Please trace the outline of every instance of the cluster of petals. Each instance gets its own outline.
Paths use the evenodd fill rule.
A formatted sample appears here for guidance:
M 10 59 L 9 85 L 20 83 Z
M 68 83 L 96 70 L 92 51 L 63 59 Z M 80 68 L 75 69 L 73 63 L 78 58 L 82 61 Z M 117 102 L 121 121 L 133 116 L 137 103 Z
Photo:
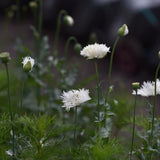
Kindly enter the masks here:
M 81 50 L 80 55 L 81 55 L 87 58 L 88 59 L 93 59 L 95 58 L 100 59 L 102 58 L 109 52 L 110 48 L 111 47 L 108 47 L 104 44 L 99 44 L 95 43 L 95 44 L 88 45 Z
M 155 94 L 155 82 L 153 81 L 146 81 L 148 82 L 143 82 L 142 86 L 137 90 L 137 95 L 139 95 L 145 97 L 154 96 Z M 158 78 L 156 81 L 156 95 L 159 95 L 160 93 L 160 81 Z M 136 94 L 135 90 L 131 93 L 134 95 Z
M 87 89 L 81 89 L 77 90 L 71 90 L 67 92 L 63 92 L 63 94 L 61 96 L 62 101 L 64 105 L 61 107 L 64 107 L 68 112 L 70 109 L 71 108 L 77 106 L 91 99 L 89 95 L 89 90 Z

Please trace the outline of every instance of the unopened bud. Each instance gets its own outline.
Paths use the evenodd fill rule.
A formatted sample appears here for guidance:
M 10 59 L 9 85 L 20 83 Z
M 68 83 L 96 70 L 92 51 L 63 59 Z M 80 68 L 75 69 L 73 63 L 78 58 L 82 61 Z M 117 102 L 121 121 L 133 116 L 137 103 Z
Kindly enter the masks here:
M 109 93 L 111 93 L 113 91 L 114 87 L 112 84 L 109 88 Z
M 136 90 L 140 87 L 140 83 L 139 82 L 135 82 L 131 84 L 133 85 L 132 86 L 135 91 L 138 91 Z
M 67 15 L 64 16 L 64 21 L 67 26 L 73 26 L 74 22 L 73 18 L 71 16 Z
M 159 60 L 160 58 L 160 52 L 159 50 L 158 54 Z
M 82 48 L 81 44 L 80 43 L 76 43 L 74 46 L 74 51 L 79 54 Z
M 26 72 L 28 72 L 32 71 L 32 69 L 34 65 L 34 63 L 35 63 L 33 58 L 29 57 L 25 57 L 24 59 L 23 57 L 23 63 L 22 61 L 23 66 L 23 70 Z
M 8 62 L 11 58 L 9 53 L 7 52 L 4 52 L 0 53 L 0 58 L 3 64 L 4 63 L 8 63 Z
M 35 1 L 31 1 L 29 4 L 30 8 L 34 8 L 33 9 L 37 8 L 37 3 Z
M 124 24 L 120 29 L 119 27 L 118 33 L 119 37 L 122 37 L 128 34 L 129 32 L 128 28 L 126 24 Z

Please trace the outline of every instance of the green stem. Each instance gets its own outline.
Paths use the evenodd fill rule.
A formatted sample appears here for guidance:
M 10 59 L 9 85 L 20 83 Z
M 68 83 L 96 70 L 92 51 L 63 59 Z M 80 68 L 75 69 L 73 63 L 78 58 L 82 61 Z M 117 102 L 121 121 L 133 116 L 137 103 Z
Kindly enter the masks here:
M 149 102 L 148 102 L 150 106 L 149 107 L 149 113 L 147 114 L 151 115 L 152 113 L 150 111 L 151 101 L 151 97 L 149 97 Z M 149 130 L 151 129 L 151 122 L 149 121 L 148 131 Z M 149 134 L 149 143 L 151 143 L 151 134 Z
M 54 48 L 53 53 L 55 57 L 57 54 L 57 50 L 59 38 L 59 36 L 61 25 L 61 19 L 62 15 L 68 13 L 64 10 L 61 10 L 58 16 L 56 29 L 54 41 Z
M 160 62 L 156 70 L 155 77 L 155 88 L 154 92 L 155 90 L 154 101 L 153 109 L 152 118 L 152 123 L 151 136 L 151 144 L 152 142 L 153 137 L 154 123 L 155 112 L 156 100 L 156 93 L 157 87 L 156 89 L 157 85 L 157 80 L 158 74 L 160 67 Z
M 20 102 L 20 111 L 22 115 L 23 105 L 23 100 L 24 90 L 25 82 L 27 81 L 28 75 L 26 77 L 25 73 L 26 74 L 25 72 L 24 77 L 22 83 L 21 94 L 21 96 L 20 99 L 21 97 Z
M 135 100 L 134 109 L 133 120 L 133 124 L 132 137 L 131 147 L 130 156 L 130 160 L 132 159 L 132 155 L 133 147 L 134 140 L 135 128 L 135 117 L 136 109 L 137 95 L 137 89 L 136 91 Z
M 65 47 L 64 54 L 66 60 L 67 58 L 68 48 L 70 43 L 72 40 L 76 43 L 77 43 L 77 39 L 74 37 L 72 36 L 68 38 L 66 44 L 65 43 Z
M 75 117 L 74 123 L 75 123 L 74 136 L 74 142 L 76 145 L 76 135 L 77 123 L 77 105 L 75 108 L 75 112 L 74 115 L 75 113 L 74 119 Z
M 23 106 L 22 108 L 23 104 L 23 98 L 24 86 L 24 80 L 22 83 L 21 94 L 20 107 L 20 112 L 22 115 L 22 110 Z
M 105 105 L 107 103 L 109 95 L 110 82 L 112 67 L 113 62 L 113 58 L 115 50 L 115 49 L 120 38 L 119 35 L 114 43 L 113 48 L 111 54 L 109 67 L 108 78 L 107 85 L 107 89 L 105 99 Z M 106 124 L 106 106 L 105 108 L 105 115 L 104 119 L 105 117 L 104 122 L 104 128 Z
M 100 120 L 100 85 L 99 85 L 99 74 L 98 74 L 97 60 L 95 59 L 95 71 L 96 71 L 96 79 L 97 79 L 97 113 L 98 113 L 98 122 Z M 98 123 L 99 123 L 99 122 Z
M 12 146 L 13 156 L 15 155 L 14 142 L 14 138 L 15 140 L 14 136 L 14 132 L 13 121 L 13 114 L 11 105 L 10 90 L 10 83 L 9 76 L 8 65 L 9 64 L 5 63 L 6 72 L 7 76 L 8 88 L 8 98 L 9 106 L 10 118 L 11 122 L 12 134 Z

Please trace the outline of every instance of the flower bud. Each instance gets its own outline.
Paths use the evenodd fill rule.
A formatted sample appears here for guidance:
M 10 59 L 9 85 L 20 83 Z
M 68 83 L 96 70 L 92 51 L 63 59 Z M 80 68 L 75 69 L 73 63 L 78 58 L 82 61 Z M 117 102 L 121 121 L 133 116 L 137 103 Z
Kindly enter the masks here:
M 81 44 L 80 43 L 76 43 L 74 46 L 74 51 L 79 54 L 82 48 Z
M 114 90 L 114 86 L 112 84 L 109 88 L 109 93 L 110 93 Z
M 126 24 L 124 24 L 120 29 L 119 27 L 118 33 L 119 37 L 122 37 L 128 34 L 129 32 L 128 28 Z
M 34 8 L 33 9 L 37 8 L 37 3 L 35 1 L 31 1 L 29 4 L 30 8 Z
M 133 85 L 132 86 L 135 91 L 138 91 L 136 90 L 140 87 L 140 83 L 139 82 L 135 82 L 131 84 Z
M 73 26 L 74 22 L 73 18 L 71 16 L 67 15 L 65 15 L 64 18 L 64 23 L 68 26 Z
M 160 52 L 159 50 L 158 54 L 159 60 L 160 58 Z
M 35 63 L 33 58 L 29 57 L 25 57 L 24 59 L 23 57 L 23 63 L 22 61 L 23 66 L 23 70 L 26 72 L 28 72 L 32 71 L 32 69 L 34 65 L 34 63 Z
M 8 62 L 11 58 L 9 53 L 7 52 L 4 52 L 0 53 L 0 58 L 3 64 L 4 63 L 8 63 Z

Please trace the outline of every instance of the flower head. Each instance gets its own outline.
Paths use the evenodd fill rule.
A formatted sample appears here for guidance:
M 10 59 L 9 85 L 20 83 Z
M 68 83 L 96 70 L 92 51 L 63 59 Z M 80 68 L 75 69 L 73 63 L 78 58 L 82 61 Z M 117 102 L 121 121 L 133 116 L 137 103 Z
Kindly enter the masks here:
M 152 81 L 146 81 L 148 82 L 143 82 L 142 87 L 141 85 L 140 89 L 137 90 L 137 95 L 140 95 L 145 97 L 154 96 L 155 94 L 155 82 L 154 81 L 150 82 Z M 158 78 L 156 81 L 156 93 L 157 95 L 160 94 L 160 81 Z M 131 93 L 134 95 L 136 94 L 135 90 Z
M 25 72 L 29 72 L 33 70 L 32 69 L 35 63 L 35 60 L 33 58 L 29 57 L 25 57 L 24 59 L 23 57 L 22 65 L 23 63 L 23 68 Z
M 88 58 L 88 59 L 92 59 L 96 58 L 100 59 L 104 57 L 109 51 L 110 47 L 108 47 L 104 44 L 100 44 L 94 43 L 96 44 L 92 44 L 85 47 L 81 50 L 80 55 L 81 55 Z
M 63 92 L 62 97 L 61 95 L 62 101 L 64 104 L 62 107 L 66 108 L 67 112 L 68 110 L 69 112 L 70 108 L 80 105 L 80 104 L 85 102 L 91 99 L 89 95 L 89 90 L 85 89 L 81 89 L 77 90 L 71 90 L 67 92 Z
M 118 34 L 120 37 L 125 36 L 129 33 L 129 32 L 128 28 L 126 24 L 124 24 L 120 29 L 119 27 Z

